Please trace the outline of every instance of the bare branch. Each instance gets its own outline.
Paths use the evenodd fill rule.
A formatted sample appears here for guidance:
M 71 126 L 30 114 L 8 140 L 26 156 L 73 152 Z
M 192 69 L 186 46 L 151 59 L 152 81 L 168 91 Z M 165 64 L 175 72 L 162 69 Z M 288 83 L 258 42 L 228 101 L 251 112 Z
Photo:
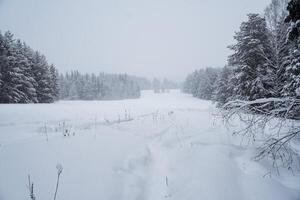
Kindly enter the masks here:
M 264 158 L 271 158 L 274 167 L 278 169 L 280 167 L 291 169 L 294 163 L 294 161 L 299 160 L 299 155 L 293 148 L 292 144 L 295 140 L 300 138 L 300 122 L 298 121 L 300 118 L 300 99 L 288 98 L 271 98 L 259 99 L 252 101 L 245 101 L 237 100 L 228 102 L 223 107 L 223 118 L 225 123 L 228 124 L 237 117 L 245 126 L 234 133 L 240 135 L 249 137 L 254 141 L 259 141 L 260 145 L 258 149 L 258 153 L 255 157 L 256 160 L 260 160 Z

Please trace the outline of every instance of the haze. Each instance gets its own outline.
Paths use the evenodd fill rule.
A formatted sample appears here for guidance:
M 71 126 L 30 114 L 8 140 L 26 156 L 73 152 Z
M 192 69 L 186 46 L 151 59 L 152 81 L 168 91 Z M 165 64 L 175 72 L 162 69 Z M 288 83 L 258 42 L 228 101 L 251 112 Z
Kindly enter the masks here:
M 246 20 L 246 14 L 250 12 L 262 13 L 269 0 L 229 0 L 225 1 L 197 0 L 88 0 L 78 0 L 74 1 L 68 0 L 0 0 L 0 28 L 2 32 L 9 30 L 32 47 L 39 50 L 46 55 L 50 63 L 54 63 L 60 72 L 65 72 L 73 69 L 77 69 L 82 72 L 105 72 L 126 73 L 150 78 L 157 77 L 167 77 L 174 80 L 182 81 L 186 75 L 196 69 L 203 68 L 208 66 L 221 67 L 226 63 L 227 56 L 231 53 L 226 47 L 233 43 L 234 31 L 238 30 L 241 21 Z

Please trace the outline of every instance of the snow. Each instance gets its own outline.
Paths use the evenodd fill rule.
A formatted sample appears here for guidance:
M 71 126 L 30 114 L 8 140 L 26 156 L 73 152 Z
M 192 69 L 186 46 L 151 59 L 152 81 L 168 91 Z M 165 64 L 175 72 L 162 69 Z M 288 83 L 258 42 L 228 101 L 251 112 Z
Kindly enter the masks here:
M 300 196 L 300 184 L 299 177 L 285 171 L 279 176 L 272 172 L 269 161 L 256 162 L 252 159 L 255 154 L 254 145 L 240 146 L 240 138 L 231 136 L 232 131 L 225 128 L 220 118 L 216 115 L 216 109 L 211 102 L 200 100 L 174 90 L 169 93 L 161 94 L 155 94 L 151 91 L 143 91 L 140 99 L 136 99 L 117 101 L 62 101 L 52 104 L 0 105 L 0 200 L 10 200 L 29 199 L 28 182 L 27 178 L 29 173 L 34 186 L 34 192 L 37 199 L 53 199 L 56 184 L 57 172 L 56 166 L 63 170 L 61 176 L 57 195 L 57 199 L 78 199 L 158 200 L 162 199 L 185 200 L 196 200 L 200 199 L 211 200 L 227 199 L 234 200 L 283 200 L 297 200 Z M 66 130 L 69 136 L 63 136 Z

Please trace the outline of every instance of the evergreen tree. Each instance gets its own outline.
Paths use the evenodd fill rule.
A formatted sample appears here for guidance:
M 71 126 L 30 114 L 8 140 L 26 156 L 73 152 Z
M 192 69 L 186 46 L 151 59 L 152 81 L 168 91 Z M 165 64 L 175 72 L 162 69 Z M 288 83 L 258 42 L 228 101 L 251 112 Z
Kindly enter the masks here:
M 299 48 L 297 48 L 294 46 L 293 45 L 290 51 L 290 59 L 291 59 L 290 63 L 287 67 L 285 73 L 285 84 L 283 88 L 283 96 L 287 96 L 300 98 L 300 53 Z
M 217 79 L 215 92 L 214 93 L 214 101 L 217 101 L 219 106 L 224 104 L 230 100 L 231 100 L 233 93 L 233 87 L 230 82 L 232 74 L 232 70 L 227 66 L 225 66 L 222 70 Z
M 183 84 L 182 91 L 182 92 L 190 94 L 192 93 L 191 89 L 193 85 L 193 73 L 191 74 L 189 74 L 186 78 Z
M 198 71 L 196 70 L 192 75 L 192 82 L 191 93 L 194 97 L 198 97 L 199 96 L 198 93 L 198 88 L 200 84 L 201 75 L 201 71 L 200 70 Z
M 268 29 L 271 31 L 269 35 L 271 43 L 272 57 L 274 61 L 273 66 L 274 70 L 276 71 L 276 75 L 274 81 L 274 88 L 275 94 L 272 96 L 280 97 L 282 93 L 282 90 L 285 80 L 284 74 L 287 66 L 290 61 L 289 56 L 289 46 L 286 42 L 286 38 L 288 30 L 288 24 L 284 23 L 284 19 L 287 15 L 287 11 L 286 8 L 288 4 L 288 0 L 272 0 L 265 10 L 265 15 L 266 21 L 268 25 Z
M 161 84 L 159 79 L 155 78 L 154 80 L 153 78 L 152 86 L 155 94 L 156 93 L 160 93 L 161 91 Z
M 36 87 L 38 103 L 39 102 L 42 103 L 49 103 L 54 102 L 54 99 L 51 87 L 51 76 L 49 67 L 47 62 L 45 56 L 41 55 L 39 52 L 35 52 L 34 56 L 33 74 L 35 79 L 37 83 L 37 89 Z
M 285 92 L 284 85 L 286 84 L 287 80 L 287 71 L 286 71 L 291 62 L 290 51 L 291 46 L 290 45 L 286 40 L 288 31 L 288 25 L 284 22 L 283 18 L 278 24 L 278 32 L 277 36 L 278 46 L 277 44 L 278 53 L 276 59 L 277 71 L 276 75 L 277 79 L 276 80 L 276 84 L 277 88 L 276 89 L 277 93 L 276 97 L 282 97 Z
M 4 59 L 5 57 L 5 50 L 4 37 L 0 31 L 0 92 L 3 85 L 4 81 L 3 83 L 3 76 L 4 68 L 3 70 L 5 61 Z
M 7 58 L 6 60 L 7 54 L 7 43 L 4 37 L 0 31 L 0 102 L 2 102 L 4 101 L 3 97 L 4 93 L 4 76 L 5 70 L 7 67 Z
M 1 56 L 1 66 L 2 82 L 3 80 L 2 86 L 0 90 L 0 103 L 25 103 L 29 101 L 27 96 L 24 90 L 23 84 L 26 84 L 26 78 L 24 75 L 24 68 L 19 65 L 24 65 L 26 61 L 19 57 L 17 49 L 14 43 L 13 35 L 9 31 L 4 34 L 4 36 L 0 38 L 2 39 L 1 43 L 2 43 L 4 48 L 1 51 L 2 55 Z
M 213 96 L 215 90 L 217 77 L 218 77 L 218 70 L 214 68 L 207 68 L 203 70 L 199 70 L 198 75 L 198 79 L 199 79 L 197 88 L 195 96 L 202 99 L 210 100 L 214 97 Z
M 35 87 L 36 87 L 36 82 L 31 72 L 32 68 L 31 62 L 28 58 L 23 45 L 20 40 L 17 40 L 15 44 L 16 52 L 16 57 L 18 61 L 18 68 L 19 68 L 21 72 L 20 79 L 18 80 L 22 81 L 22 83 L 19 88 L 25 95 L 23 100 L 20 101 L 20 103 L 36 103 L 37 101 L 37 95 Z
M 57 84 L 57 80 L 51 78 L 48 64 L 44 56 L 34 52 L 30 47 L 20 41 L 13 38 L 13 34 L 8 31 L 3 36 L 0 32 L 0 103 L 32 103 L 53 102 L 54 99 L 50 90 L 48 90 L 49 86 Z M 48 99 L 44 97 L 49 96 Z
M 290 41 L 293 41 L 299 44 L 300 28 L 300 0 L 291 0 L 288 5 L 287 9 L 289 13 L 285 20 L 286 22 L 290 23 L 290 31 L 288 36 Z
M 54 100 L 58 100 L 59 98 L 59 93 L 58 76 L 59 76 L 58 73 L 57 69 L 53 66 L 55 65 L 50 65 L 50 85 L 52 96 Z
M 239 32 L 238 31 L 234 37 L 234 39 L 238 42 L 230 47 L 235 53 L 229 57 L 229 64 L 235 66 L 234 75 L 236 86 L 235 94 L 237 98 L 248 100 L 252 100 L 265 97 L 270 97 L 275 95 L 274 87 L 274 83 L 275 77 L 276 72 L 273 66 L 272 54 L 271 49 L 271 44 L 269 38 L 269 31 L 267 30 L 266 23 L 265 19 L 261 17 L 257 14 L 248 14 L 248 21 L 242 23 Z
M 214 98 L 216 87 L 216 83 L 218 75 L 220 72 L 220 70 L 216 68 L 205 68 L 207 69 L 203 69 L 197 70 L 191 74 L 188 75 L 183 85 L 183 92 L 192 94 L 195 97 L 208 100 L 212 100 Z
M 288 41 L 289 47 L 289 61 L 286 65 L 286 69 L 284 75 L 285 80 L 283 88 L 283 95 L 293 97 L 300 98 L 300 53 L 299 49 L 300 45 L 300 0 L 291 0 L 288 5 L 287 9 L 289 13 L 289 14 L 286 18 L 285 22 L 289 22 L 289 31 L 287 34 Z

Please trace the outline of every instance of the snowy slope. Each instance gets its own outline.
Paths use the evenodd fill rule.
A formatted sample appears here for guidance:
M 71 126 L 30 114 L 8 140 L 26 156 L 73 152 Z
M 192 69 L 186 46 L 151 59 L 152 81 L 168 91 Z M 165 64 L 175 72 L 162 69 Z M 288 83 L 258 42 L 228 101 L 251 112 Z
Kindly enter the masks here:
M 231 131 L 226 129 L 219 118 L 215 114 L 215 107 L 209 102 L 196 99 L 176 91 L 166 94 L 154 94 L 150 91 L 144 91 L 141 99 L 117 101 L 63 101 L 49 105 L 0 105 L 0 200 L 10 200 L 29 199 L 29 193 L 27 187 L 27 174 L 31 175 L 37 200 L 53 199 L 56 181 L 56 164 L 61 162 L 63 169 L 57 199 L 73 199 L 150 200 L 170 199 L 179 200 L 196 200 L 200 199 L 211 200 L 225 199 L 234 200 L 290 200 L 300 200 L 300 178 L 289 173 L 282 173 L 281 177 L 273 173 L 269 174 L 270 168 L 268 161 L 256 162 L 251 159 L 255 153 L 255 148 L 251 145 L 247 147 L 240 145 L 240 138 L 231 136 Z

